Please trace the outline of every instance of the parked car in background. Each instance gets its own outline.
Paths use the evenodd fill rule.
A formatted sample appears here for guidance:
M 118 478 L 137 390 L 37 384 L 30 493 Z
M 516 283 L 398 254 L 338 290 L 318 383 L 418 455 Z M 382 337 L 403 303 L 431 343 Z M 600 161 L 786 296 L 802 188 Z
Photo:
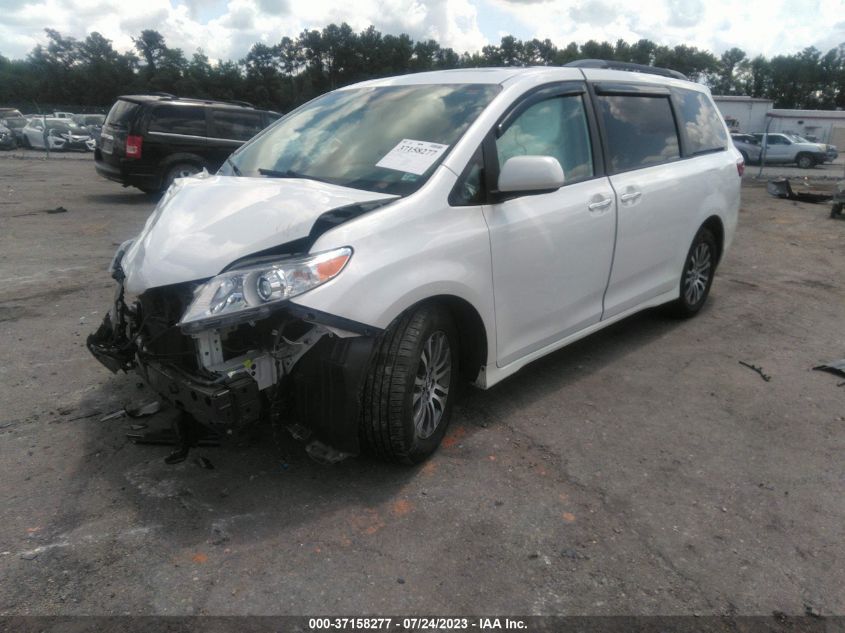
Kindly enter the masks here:
M 9 150 L 17 148 L 18 144 L 14 133 L 11 129 L 0 122 L 0 150 Z
M 667 304 L 678 317 L 693 317 L 705 304 L 718 264 L 729 247 L 736 228 L 744 164 L 707 89 L 673 71 L 587 59 L 564 67 L 452 70 L 373 80 L 329 92 L 298 108 L 234 152 L 217 174 L 178 179 L 161 201 L 138 236 L 120 245 L 109 268 L 117 288 L 101 327 L 86 340 L 90 352 L 113 372 L 135 368 L 154 392 L 181 410 L 180 425 L 205 424 L 223 435 L 266 421 L 298 425 L 312 455 L 338 457 L 363 451 L 393 461 L 419 462 L 438 448 L 463 379 L 487 389 L 534 360 L 646 308 Z M 216 136 L 248 114 L 258 126 L 257 112 L 233 107 L 184 105 L 148 99 L 118 102 L 106 128 L 120 122 L 128 139 L 138 129 L 122 115 L 142 103 L 181 126 L 193 120 L 198 138 L 205 121 Z M 142 145 L 135 138 L 120 142 L 135 153 Z M 159 128 L 151 123 L 142 148 Z M 689 363 L 696 359 L 696 345 L 690 345 Z M 690 339 L 703 333 L 691 326 Z
M 760 144 L 763 149 L 762 159 L 768 164 L 794 164 L 803 169 L 811 168 L 818 164 L 822 164 L 828 160 L 827 150 L 824 145 L 812 143 L 794 135 L 782 133 L 756 133 L 752 135 Z
M 67 119 L 45 118 L 34 118 L 23 128 L 24 146 L 34 148 L 49 149 L 53 151 L 93 151 L 96 143 L 87 130 Z
M 0 108 L 0 119 L 10 118 L 15 117 L 21 117 L 23 116 L 19 110 L 15 108 Z
M 9 129 L 12 133 L 17 145 L 23 145 L 23 129 L 26 125 L 28 121 L 24 116 L 20 115 L 21 116 L 7 116 L 4 118 L 0 118 L 0 123 Z
M 838 151 L 836 146 L 819 142 L 814 136 L 811 140 L 810 138 L 793 133 L 786 132 L 785 135 L 794 142 L 799 143 L 810 143 L 818 145 L 826 154 L 826 162 L 833 162 L 838 156 Z
M 733 144 L 741 153 L 746 164 L 754 164 L 759 163 L 762 150 L 758 140 L 752 135 L 748 134 L 743 134 L 733 133 L 731 137 Z
M 86 129 L 95 140 L 99 139 L 106 116 L 102 114 L 78 114 L 73 116 L 73 121 L 77 124 Z
M 51 117 L 52 118 L 63 119 L 73 119 L 74 116 L 77 116 L 73 113 L 67 112 L 54 112 Z
M 246 103 L 190 99 L 158 95 L 121 96 L 111 109 L 104 124 L 95 154 L 96 171 L 105 178 L 152 193 L 167 189 L 176 178 L 190 176 L 203 170 L 216 171 L 230 154 L 280 116 L 276 113 L 257 109 Z

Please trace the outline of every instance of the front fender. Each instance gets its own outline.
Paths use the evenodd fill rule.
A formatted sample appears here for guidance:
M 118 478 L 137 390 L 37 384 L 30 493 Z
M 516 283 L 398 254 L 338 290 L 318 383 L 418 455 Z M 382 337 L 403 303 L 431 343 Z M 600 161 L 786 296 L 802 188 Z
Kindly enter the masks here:
M 488 343 L 488 360 L 495 351 L 495 326 L 490 245 L 488 230 L 481 207 L 450 207 L 444 201 L 454 179 L 446 174 L 424 191 L 346 223 L 322 235 L 313 248 L 314 252 L 350 245 L 355 252 L 343 272 L 331 281 L 294 299 L 294 303 L 383 329 L 405 310 L 419 302 L 437 296 L 458 297 L 473 306 L 484 324 Z

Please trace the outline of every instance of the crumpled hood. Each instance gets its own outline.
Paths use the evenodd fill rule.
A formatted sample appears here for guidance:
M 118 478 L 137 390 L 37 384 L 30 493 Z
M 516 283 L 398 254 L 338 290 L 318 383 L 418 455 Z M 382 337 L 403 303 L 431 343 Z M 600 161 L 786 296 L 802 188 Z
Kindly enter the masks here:
M 306 179 L 287 179 L 210 176 L 201 174 L 197 177 L 179 179 L 164 195 L 140 234 L 123 257 L 121 267 L 126 275 L 125 287 L 130 293 L 139 294 L 150 288 L 212 277 L 236 260 L 260 251 L 308 236 L 315 221 L 324 212 L 346 205 L 393 198 L 397 196 L 359 190 Z

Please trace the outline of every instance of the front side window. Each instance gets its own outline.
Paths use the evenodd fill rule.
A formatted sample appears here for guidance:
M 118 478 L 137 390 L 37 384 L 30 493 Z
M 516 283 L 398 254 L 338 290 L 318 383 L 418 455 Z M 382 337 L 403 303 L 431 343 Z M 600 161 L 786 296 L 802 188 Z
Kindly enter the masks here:
M 677 160 L 680 156 L 677 132 L 669 98 L 660 96 L 620 95 L 618 96 L 599 96 L 597 100 L 607 136 L 609 164 L 613 172 L 618 172 L 647 167 Z
M 266 132 L 231 156 L 237 172 L 246 176 L 309 178 L 354 188 L 404 195 L 417 189 L 427 180 L 448 152 L 500 90 L 499 86 L 483 84 L 431 84 L 343 89 L 323 95 L 286 116 Z
M 181 106 L 159 106 L 154 109 L 152 118 L 149 125 L 149 131 L 196 136 L 206 136 L 206 125 L 205 110 L 201 108 Z
M 679 97 L 681 123 L 685 132 L 689 154 L 693 156 L 709 152 L 725 150 L 727 139 L 723 124 L 715 108 L 704 93 L 692 90 L 679 89 Z
M 593 177 L 593 165 L 589 134 L 582 95 L 567 95 L 548 99 L 532 105 L 519 115 L 496 142 L 500 170 L 509 158 L 516 156 L 532 155 L 551 156 L 557 159 L 563 169 L 565 182 L 569 183 Z

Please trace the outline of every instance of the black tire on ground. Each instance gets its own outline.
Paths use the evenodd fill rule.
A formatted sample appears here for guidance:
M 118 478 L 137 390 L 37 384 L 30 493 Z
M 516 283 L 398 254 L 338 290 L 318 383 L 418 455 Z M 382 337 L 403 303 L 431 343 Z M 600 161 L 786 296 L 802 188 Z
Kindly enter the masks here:
M 26 148 L 30 148 L 31 146 L 30 142 L 27 136 L 23 135 L 21 143 L 22 147 Z
M 202 167 L 198 166 L 197 164 L 185 162 L 181 162 L 173 165 L 167 171 L 162 186 L 162 191 L 167 190 L 176 178 L 190 176 L 202 171 Z
M 158 189 L 146 187 L 137 187 L 139 190 L 145 194 L 150 195 L 156 195 L 160 193 Z
M 364 451 L 383 460 L 413 464 L 423 460 L 436 450 L 446 431 L 458 385 L 459 355 L 457 331 L 450 315 L 444 308 L 433 304 L 425 304 L 399 316 L 380 337 L 363 389 L 360 437 Z
M 798 167 L 804 169 L 808 169 L 813 167 L 817 164 L 815 160 L 810 154 L 799 154 L 797 158 L 797 163 Z
M 749 157 L 746 151 L 742 150 L 740 150 L 740 152 L 742 156 L 743 161 L 746 165 L 749 164 Z
M 698 232 L 693 240 L 683 267 L 680 283 L 680 297 L 668 305 L 669 314 L 679 318 L 689 318 L 697 314 L 707 299 L 713 279 L 717 262 L 719 246 L 713 234 L 709 229 L 702 227 Z

